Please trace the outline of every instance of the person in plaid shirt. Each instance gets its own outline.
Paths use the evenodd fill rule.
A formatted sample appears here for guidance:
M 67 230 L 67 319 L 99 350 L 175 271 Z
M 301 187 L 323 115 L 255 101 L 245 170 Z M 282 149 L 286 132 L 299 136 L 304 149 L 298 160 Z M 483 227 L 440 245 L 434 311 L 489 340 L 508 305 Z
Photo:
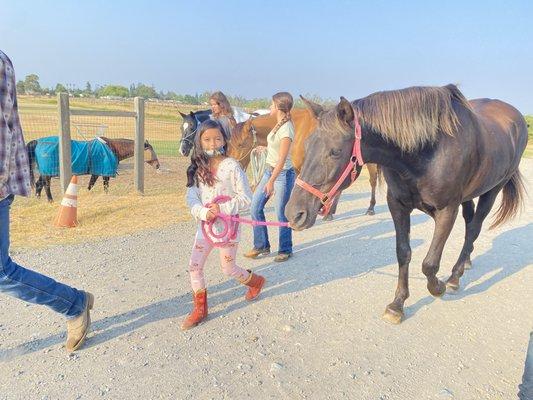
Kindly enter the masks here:
M 10 207 L 15 195 L 29 196 L 31 189 L 28 158 L 18 113 L 16 94 L 16 84 L 14 70 L 10 60 L 0 49 L 0 292 L 7 294 L 25 301 L 46 306 L 63 315 L 67 318 L 67 338 L 66 347 L 67 351 L 74 351 L 81 346 L 87 334 L 90 323 L 90 311 L 94 302 L 94 297 L 91 293 L 79 290 L 58 282 L 46 276 L 22 267 L 14 262 L 9 255 L 9 217 Z

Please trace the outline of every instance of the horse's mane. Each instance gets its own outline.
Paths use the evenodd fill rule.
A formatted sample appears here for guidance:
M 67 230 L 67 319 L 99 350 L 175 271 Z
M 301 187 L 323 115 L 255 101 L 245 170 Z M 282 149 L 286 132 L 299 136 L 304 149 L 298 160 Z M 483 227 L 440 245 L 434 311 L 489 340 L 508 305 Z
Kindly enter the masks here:
M 471 110 L 471 107 L 466 99 L 456 86 L 451 84 L 443 87 L 412 87 L 399 90 L 378 92 L 353 102 L 352 105 L 362 119 L 365 125 L 404 151 L 409 152 L 418 149 L 426 144 L 431 144 L 437 142 L 439 131 L 451 136 L 457 132 L 459 120 L 452 104 L 453 100 L 457 101 L 464 108 Z M 336 113 L 329 113 L 321 119 L 321 126 L 329 125 L 330 129 L 340 129 L 338 118 L 331 118 Z

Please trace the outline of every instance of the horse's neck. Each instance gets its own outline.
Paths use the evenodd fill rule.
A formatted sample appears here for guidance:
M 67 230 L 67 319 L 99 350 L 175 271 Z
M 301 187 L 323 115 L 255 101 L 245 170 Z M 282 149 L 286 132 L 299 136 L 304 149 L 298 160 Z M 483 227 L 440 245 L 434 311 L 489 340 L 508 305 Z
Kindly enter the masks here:
M 375 133 L 365 132 L 361 144 L 361 150 L 364 162 L 369 163 L 377 164 L 390 169 L 398 173 L 403 179 L 410 180 L 414 180 L 423 174 L 427 165 L 425 161 L 433 149 L 428 147 L 414 153 L 407 154 L 395 145 L 385 141 L 381 136 Z
M 257 118 L 253 123 L 254 128 L 255 128 L 257 136 L 257 144 L 264 146 L 267 144 L 267 136 L 277 123 L 276 118 L 270 116 L 262 118 Z
M 115 155 L 116 155 L 119 162 L 125 159 L 132 157 L 134 154 L 134 148 L 133 144 L 129 142 L 119 141 L 113 141 L 111 140 L 107 142 L 109 146 Z

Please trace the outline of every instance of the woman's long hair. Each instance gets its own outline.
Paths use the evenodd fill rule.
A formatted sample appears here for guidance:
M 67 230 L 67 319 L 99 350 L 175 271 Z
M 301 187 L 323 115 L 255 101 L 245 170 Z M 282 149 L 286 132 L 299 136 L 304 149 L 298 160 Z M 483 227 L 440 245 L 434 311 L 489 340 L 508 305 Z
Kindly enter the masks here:
M 209 100 L 215 102 L 221 109 L 220 113 L 217 114 L 213 113 L 213 119 L 217 119 L 223 116 L 225 116 L 228 118 L 230 126 L 233 130 L 236 124 L 236 121 L 234 117 L 233 109 L 232 109 L 228 99 L 221 91 L 216 91 L 211 95 Z
M 281 121 L 276 124 L 272 131 L 276 133 L 279 128 L 284 124 L 290 120 L 291 120 L 291 110 L 293 106 L 293 98 L 291 94 L 287 92 L 278 92 L 271 97 L 278 110 L 283 111 L 284 115 Z
M 221 133 L 224 139 L 224 153 L 227 153 L 228 139 L 227 134 L 219 123 L 215 120 L 209 119 L 201 123 L 198 132 L 195 136 L 194 144 L 191 159 L 191 163 L 187 169 L 187 187 L 191 187 L 194 185 L 198 186 L 200 182 L 210 186 L 214 186 L 216 179 L 209 166 L 209 158 L 205 153 L 201 145 L 201 138 L 204 132 L 209 129 L 218 129 Z

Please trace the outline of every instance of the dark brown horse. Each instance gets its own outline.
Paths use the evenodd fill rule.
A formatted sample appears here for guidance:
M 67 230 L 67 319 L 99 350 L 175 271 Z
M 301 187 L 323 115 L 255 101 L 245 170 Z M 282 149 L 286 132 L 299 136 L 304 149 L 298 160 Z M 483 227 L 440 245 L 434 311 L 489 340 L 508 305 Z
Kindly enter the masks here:
M 38 140 L 33 140 L 27 143 L 28 158 L 30 163 L 30 175 L 32 184 L 36 190 L 36 197 L 40 197 L 44 187 L 49 203 L 53 201 L 50 187 L 52 176 L 48 176 L 40 175 L 35 182 L 33 165 L 36 161 L 35 150 Z M 128 139 L 112 139 L 105 137 L 101 137 L 116 156 L 119 162 L 134 155 L 134 140 Z M 146 163 L 159 170 L 160 165 L 156 154 L 151 144 L 147 141 L 144 142 L 144 158 Z M 108 193 L 110 176 L 104 176 L 102 179 L 105 193 Z M 99 176 L 92 174 L 88 186 L 88 190 L 91 190 Z
M 245 122 L 237 124 L 233 131 L 232 137 L 228 147 L 228 155 L 239 161 L 245 170 L 250 162 L 250 156 L 251 152 L 256 146 L 267 146 L 267 136 L 276 124 L 277 120 L 273 117 L 268 115 L 264 115 L 256 118 L 252 118 Z M 307 104 L 308 109 L 296 109 L 292 110 L 291 115 L 295 130 L 295 136 L 291 151 L 292 162 L 297 174 L 299 173 L 304 161 L 306 140 L 316 127 L 317 120 L 313 112 L 315 104 L 302 97 L 302 100 Z M 366 212 L 367 215 L 375 215 L 374 209 L 376 201 L 375 196 L 379 173 L 377 164 L 367 164 L 371 189 L 371 197 L 369 206 Z M 336 202 L 332 208 L 330 214 L 324 219 L 330 219 L 336 210 Z
M 401 90 L 376 93 L 351 103 L 343 98 L 333 110 L 319 113 L 319 125 L 307 142 L 305 159 L 300 178 L 320 191 L 327 192 L 332 188 L 351 158 L 354 141 L 354 121 L 358 121 L 362 130 L 361 148 L 363 161 L 380 164 L 387 184 L 387 200 L 396 231 L 396 249 L 399 268 L 399 278 L 394 301 L 386 307 L 384 319 L 397 324 L 402 320 L 404 303 L 408 296 L 408 268 L 411 257 L 409 236 L 411 211 L 416 208 L 431 216 L 436 223 L 429 250 L 422 264 L 429 292 L 435 296 L 442 296 L 448 287 L 452 292 L 457 290 L 466 265 L 471 265 L 470 256 L 484 220 L 492 208 L 498 193 L 502 192 L 502 201 L 491 227 L 497 226 L 516 214 L 523 200 L 523 185 L 518 166 L 527 142 L 527 127 L 523 116 L 513 107 L 499 100 L 479 99 L 468 102 L 455 85 L 442 87 L 414 87 Z M 322 205 L 320 199 L 301 186 L 294 188 L 286 209 L 286 215 L 293 229 L 302 230 L 312 226 Z M 436 277 L 444 246 L 456 219 L 460 204 L 466 225 L 464 244 L 446 284 Z M 342 181 L 341 190 L 349 185 L 349 178 Z M 479 197 L 476 207 L 473 201 Z

